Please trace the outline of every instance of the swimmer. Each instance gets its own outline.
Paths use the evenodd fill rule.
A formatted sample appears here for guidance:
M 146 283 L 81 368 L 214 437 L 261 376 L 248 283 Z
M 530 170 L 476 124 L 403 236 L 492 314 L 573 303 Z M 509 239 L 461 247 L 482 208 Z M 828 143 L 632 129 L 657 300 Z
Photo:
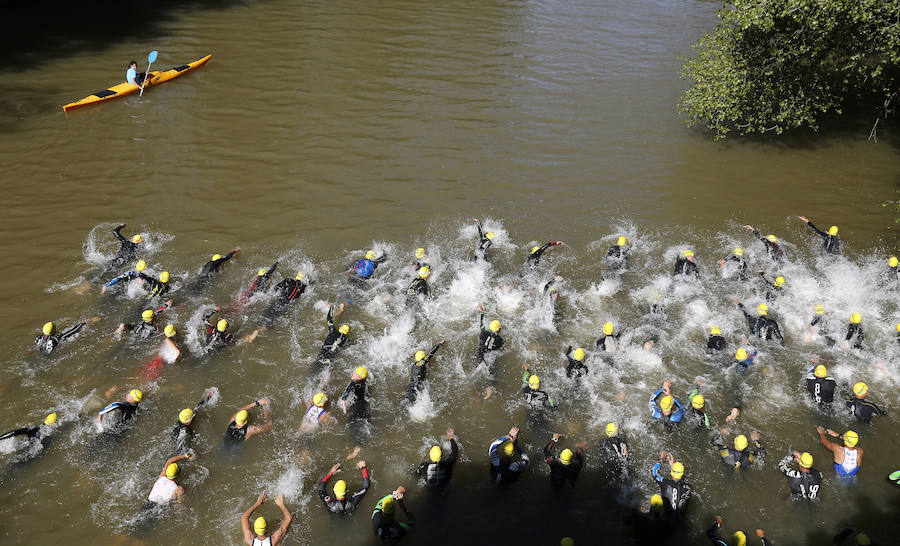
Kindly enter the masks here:
M 805 377 L 808 392 L 816 404 L 821 408 L 829 407 L 833 401 L 836 384 L 835 379 L 829 376 L 827 368 L 821 364 L 817 364 L 818 360 L 817 358 L 812 361 L 816 365 L 811 369 Z
M 249 519 L 255 510 L 259 508 L 266 500 L 266 495 L 261 493 L 256 503 L 241 516 L 241 524 L 244 542 L 248 546 L 279 546 L 283 541 L 293 518 L 291 514 L 285 506 L 283 495 L 277 495 L 275 502 L 281 511 L 283 519 L 279 527 L 272 535 L 267 534 L 267 523 L 264 517 L 260 517 L 256 518 L 253 525 L 253 530 L 251 531 Z
M 349 422 L 361 419 L 367 420 L 371 418 L 369 407 L 369 398 L 366 380 L 368 376 L 368 372 L 367 368 L 363 366 L 359 366 L 351 373 L 351 379 L 340 398 L 341 407 L 345 415 L 348 415 Z
M 823 248 L 828 254 L 841 255 L 843 254 L 842 241 L 838 235 L 839 227 L 832 225 L 827 232 L 821 231 L 807 218 L 803 216 L 798 216 L 797 218 L 804 222 L 818 235 L 823 238 Z
M 174 500 L 179 503 L 183 503 L 184 488 L 175 481 L 180 472 L 181 468 L 177 461 L 185 460 L 192 461 L 196 459 L 196 455 L 190 454 L 182 454 L 168 459 L 164 465 L 162 470 L 152 488 L 147 501 L 144 506 L 144 509 L 149 509 L 161 505 L 165 505 Z
M 143 394 L 141 390 L 137 389 L 132 389 L 125 395 L 124 400 L 111 403 L 101 410 L 97 416 L 97 421 L 98 425 L 102 431 L 116 432 L 134 417 L 143 398 Z M 107 392 L 107 396 L 113 393 L 118 388 L 114 387 Z
M 271 430 L 274 426 L 271 417 L 269 407 L 270 401 L 266 398 L 262 398 L 244 406 L 229 419 L 229 423 L 226 429 L 224 441 L 227 446 L 235 446 L 254 436 Z M 265 422 L 261 425 L 249 425 L 249 410 L 256 407 L 262 407 Z
M 695 260 L 694 253 L 693 251 L 688 249 L 683 251 L 681 256 L 677 258 L 674 269 L 674 276 L 682 275 L 685 276 L 692 275 L 697 279 L 699 279 L 699 270 Z
M 371 278 L 378 266 L 380 264 L 386 261 L 386 252 L 377 258 L 373 249 L 366 252 L 366 253 L 364 258 L 357 261 L 345 272 L 361 279 L 367 279 Z
M 746 225 L 745 229 L 752 232 L 765 246 L 767 253 L 772 260 L 779 264 L 783 262 L 785 255 L 784 251 L 778 243 L 776 236 L 772 234 L 763 237 L 760 232 L 750 225 Z
M 46 355 L 52 354 L 62 341 L 66 341 L 76 335 L 88 322 L 82 319 L 82 321 L 58 333 L 55 323 L 49 321 L 43 325 L 41 335 L 36 336 L 34 343 L 38 351 Z
M 458 443 L 455 438 L 454 432 L 452 428 L 446 430 L 446 440 L 449 445 L 449 453 L 444 454 L 444 448 L 440 445 L 434 445 L 429 449 L 428 460 L 421 463 L 416 470 L 416 474 L 419 479 L 424 481 L 425 485 L 430 488 L 440 488 L 448 485 L 452 475 L 452 472 L 458 458 L 459 450 Z
M 477 219 L 475 219 L 476 226 L 478 230 L 479 242 L 476 248 L 476 259 L 479 255 L 483 259 L 487 260 L 487 252 L 490 247 L 495 236 L 494 232 L 483 232 L 481 222 Z
M 571 378 L 575 377 L 576 379 L 588 373 L 589 369 L 584 363 L 585 357 L 585 352 L 582 348 L 578 348 L 573 351 L 573 346 L 570 344 L 567 349 L 565 355 L 568 361 L 568 364 L 566 370 L 567 377 Z
M 689 483 L 683 479 L 685 468 L 682 462 L 676 462 L 672 454 L 662 451 L 658 461 L 653 467 L 651 473 L 653 477 L 658 484 L 663 498 L 666 512 L 670 514 L 683 515 L 692 493 L 692 489 Z M 670 466 L 670 473 L 668 479 L 660 474 L 662 463 L 667 460 Z
M 851 430 L 846 431 L 843 435 L 832 430 L 817 426 L 816 429 L 819 435 L 820 443 L 832 452 L 835 472 L 841 477 L 851 477 L 857 474 L 860 468 L 864 452 L 861 448 L 857 447 L 859 436 L 855 431 Z M 826 438 L 826 433 L 830 436 L 842 439 L 843 445 L 831 441 Z
M 122 228 L 127 225 L 123 223 L 113 229 L 113 233 L 120 242 L 120 247 L 116 255 L 107 265 L 107 268 L 120 267 L 135 257 L 138 249 L 138 245 L 143 242 L 143 238 L 141 234 L 135 234 L 130 240 L 124 237 L 121 233 Z
M 315 365 L 321 368 L 330 364 L 332 359 L 342 347 L 346 344 L 350 330 L 349 325 L 343 324 L 339 327 L 335 327 L 333 320 L 335 314 L 339 316 L 344 311 L 344 305 L 342 302 L 335 313 L 333 305 L 329 305 L 326 320 L 328 329 L 325 340 L 323 341 L 320 353 L 315 361 Z
M 749 279 L 747 262 L 744 257 L 744 250 L 737 246 L 730 255 L 722 259 L 718 263 L 719 267 L 724 269 L 727 264 L 734 263 L 737 271 L 738 277 L 741 281 L 745 281 Z
M 676 424 L 681 422 L 684 416 L 684 409 L 682 403 L 671 394 L 671 380 L 665 380 L 662 387 L 653 393 L 649 400 L 649 407 L 652 418 L 659 420 L 668 428 L 672 428 Z
M 479 311 L 481 311 L 480 320 L 480 335 L 478 345 L 477 358 L 478 362 L 484 362 L 486 353 L 502 348 L 504 340 L 500 334 L 501 328 L 501 322 L 498 320 L 492 320 L 486 329 L 484 322 L 484 308 L 479 306 Z
M 517 442 L 519 431 L 518 427 L 512 427 L 508 433 L 494 440 L 490 445 L 489 450 L 490 468 L 492 480 L 499 485 L 513 482 L 528 468 L 530 461 L 526 453 L 519 448 Z
M 547 250 L 552 246 L 565 245 L 565 243 L 561 241 L 550 241 L 540 246 L 533 246 L 530 250 L 529 254 L 526 260 L 525 267 L 528 268 L 534 267 L 538 265 L 543 254 Z
M 879 415 L 887 415 L 878 405 L 871 401 L 866 399 L 868 395 L 868 386 L 862 382 L 857 382 L 852 389 L 852 393 L 845 393 L 843 396 L 848 410 L 860 421 L 868 425 L 871 424 L 872 417 Z
M 399 486 L 392 493 L 383 497 L 377 502 L 372 514 L 372 518 L 373 530 L 376 537 L 382 540 L 387 539 L 396 539 L 408 533 L 416 523 L 415 517 L 407 508 L 404 501 L 404 497 L 406 490 L 403 486 Z M 395 516 L 396 506 L 400 506 L 407 518 L 407 522 L 397 522 Z
M 736 436 L 733 443 L 733 447 L 727 446 L 724 442 L 724 436 L 727 436 L 727 429 L 722 429 L 713 439 L 711 443 L 716 449 L 721 459 L 721 462 L 735 470 L 745 468 L 754 463 L 757 458 L 765 454 L 765 449 L 759 441 L 760 436 L 757 431 L 752 431 L 749 436 L 749 442 L 747 437 L 743 435 Z
M 807 452 L 801 453 L 794 451 L 779 462 L 778 466 L 780 471 L 786 476 L 788 481 L 792 498 L 799 499 L 816 500 L 820 488 L 822 483 L 823 476 L 821 472 L 812 467 L 813 463 L 813 456 Z M 788 465 L 792 460 L 798 462 L 799 466 L 799 470 L 791 469 Z
M 328 412 L 327 407 L 329 400 L 325 392 L 319 392 L 314 395 L 312 403 L 308 405 L 301 422 L 300 428 L 301 432 L 308 434 L 315 432 L 319 428 L 320 424 L 327 423 L 331 418 Z
M 768 318 L 769 306 L 763 302 L 757 306 L 758 315 L 754 317 L 746 311 L 743 304 L 738 300 L 734 300 L 746 319 L 752 333 L 762 339 L 769 340 L 777 340 L 783 347 L 784 343 L 784 338 L 780 327 L 777 321 L 769 317 Z
M 561 437 L 559 433 L 554 433 L 551 439 L 544 449 L 544 458 L 550 469 L 551 484 L 555 487 L 561 487 L 567 484 L 574 487 L 576 481 L 584 463 L 584 450 L 586 443 L 582 441 L 576 443 L 574 452 L 567 448 L 562 450 L 558 456 L 553 455 L 553 450 Z
M 407 389 L 404 401 L 411 403 L 415 402 L 421 389 L 423 388 L 427 377 L 427 365 L 440 347 L 444 345 L 447 340 L 443 340 L 431 348 L 431 351 L 427 354 L 423 351 L 417 351 L 415 354 L 415 362 L 410 366 L 409 371 Z
M 347 498 L 347 483 L 343 480 L 338 480 L 333 487 L 333 497 L 327 494 L 326 489 L 328 481 L 334 476 L 341 471 L 341 463 L 337 463 L 333 465 L 325 476 L 319 482 L 317 491 L 320 499 L 331 514 L 346 515 L 353 513 L 364 496 L 370 486 L 371 481 L 368 469 L 364 460 L 359 460 L 356 465 L 361 472 L 363 479 L 361 489 Z

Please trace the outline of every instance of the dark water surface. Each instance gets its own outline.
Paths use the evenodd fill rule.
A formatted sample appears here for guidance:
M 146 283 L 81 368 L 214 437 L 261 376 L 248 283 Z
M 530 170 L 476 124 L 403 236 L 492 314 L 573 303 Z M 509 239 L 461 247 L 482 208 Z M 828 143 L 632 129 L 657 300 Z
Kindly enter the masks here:
M 883 479 L 898 463 L 897 393 L 900 351 L 894 338 L 900 315 L 896 290 L 877 280 L 898 243 L 891 212 L 879 204 L 894 197 L 900 174 L 897 136 L 883 130 L 878 143 L 866 142 L 866 125 L 819 137 L 715 143 L 674 116 L 681 54 L 714 25 L 716 3 L 662 0 L 642 2 L 270 2 L 172 7 L 147 23 L 149 37 L 127 38 L 101 28 L 46 44 L 36 65 L 8 60 L 0 73 L 0 155 L 5 212 L 0 223 L 0 323 L 5 339 L 0 375 L 4 432 L 58 410 L 63 426 L 36 460 L 3 468 L 0 478 L 0 538 L 8 544 L 241 544 L 239 518 L 260 492 L 283 493 L 296 518 L 286 544 L 371 543 L 369 516 L 377 499 L 403 483 L 419 525 L 404 542 L 555 544 L 569 534 L 580 544 L 627 544 L 630 531 L 620 519 L 656 490 L 648 471 L 662 449 L 675 451 L 695 489 L 684 530 L 670 542 L 703 544 L 702 530 L 717 512 L 726 518 L 725 530 L 765 528 L 778 545 L 827 543 L 838 528 L 854 522 L 885 544 L 897 535 L 898 494 Z M 356 297 L 345 315 L 354 343 L 336 359 L 327 392 L 335 401 L 354 367 L 368 365 L 373 393 L 373 435 L 362 448 L 375 480 L 357 515 L 331 520 L 314 495 L 317 481 L 354 446 L 344 420 L 313 439 L 300 437 L 299 421 L 318 384 L 310 366 L 325 332 L 325 305 L 347 293 L 342 270 L 372 246 L 389 254 L 370 292 Z M 149 270 L 172 272 L 176 307 L 165 317 L 177 325 L 184 358 L 151 383 L 139 371 L 157 352 L 159 339 L 144 344 L 111 335 L 121 320 L 137 320 L 146 297 L 137 286 L 103 295 L 91 281 L 118 247 L 109 230 L 121 221 L 145 235 Z M 857 485 L 839 484 L 813 426 L 859 427 L 842 415 L 820 416 L 798 389 L 810 355 L 832 357 L 830 371 L 842 384 L 863 380 L 890 414 L 859 430 L 866 456 Z M 698 375 L 718 424 L 736 400 L 745 410 L 734 433 L 760 429 L 769 452 L 764 464 L 738 475 L 722 471 L 704 433 L 685 426 L 669 434 L 648 421 L 645 401 L 666 377 L 682 401 Z M 721 326 L 732 350 L 746 335 L 746 325 L 731 301 L 762 302 L 762 284 L 721 279 L 715 263 L 737 245 L 746 248 L 752 268 L 786 276 L 788 288 L 773 307 L 787 334 L 787 349 L 757 343 L 761 356 L 747 377 L 702 353 L 709 325 Z M 202 357 L 199 332 L 203 313 L 219 304 L 239 337 L 254 331 L 271 295 L 234 305 L 258 269 L 280 259 L 276 280 L 302 269 L 314 284 L 288 316 L 251 343 Z M 198 462 L 184 464 L 185 504 L 171 509 L 154 527 L 135 520 L 170 450 L 168 432 L 181 408 L 192 406 L 209 386 L 218 393 L 196 420 Z M 64 114 L 61 106 L 120 80 L 130 59 L 144 63 L 149 50 L 158 49 L 160 70 L 213 53 L 208 66 L 145 93 Z M 409 474 L 448 426 L 456 429 L 463 451 L 449 493 L 429 495 Z M 93 420 L 112 386 L 142 388 L 146 397 L 134 427 L 113 445 L 97 445 Z M 487 482 L 487 445 L 517 423 L 534 465 L 518 484 L 500 490 Z M 790 449 L 810 450 L 827 479 L 817 505 L 792 504 L 776 462 Z M 553 430 L 564 433 L 563 448 L 587 440 L 587 466 L 575 490 L 553 492 L 540 452 Z M 276 427 L 232 454 L 222 451 L 221 435 L 236 407 L 269 395 Z M 580 387 L 565 379 L 563 351 L 570 342 L 590 349 L 606 320 L 624 328 L 624 348 L 611 365 L 589 350 L 590 376 Z M 498 394 L 484 402 L 487 369 L 473 367 L 479 303 L 503 322 L 508 346 L 497 361 Z M 835 330 L 842 332 L 851 312 L 863 312 L 867 351 L 834 350 L 803 337 L 815 303 L 825 305 Z M 624 489 L 607 482 L 593 449 L 607 422 L 616 421 L 632 442 L 631 476 Z M 528 423 L 518 390 L 526 362 L 561 406 L 542 426 Z M 93 315 L 100 320 L 49 359 L 35 355 L 29 344 L 47 319 L 66 325 Z M 412 409 L 399 405 L 413 353 L 448 340 L 431 365 L 429 390 Z M 411 279 L 413 251 L 427 247 L 435 299 L 416 312 L 406 311 L 401 294 Z M 847 259 L 827 260 L 797 214 L 841 227 Z M 209 291 L 190 297 L 185 287 L 210 254 L 241 248 Z M 604 281 L 602 254 L 620 233 L 635 243 L 629 273 Z M 742 226 L 750 222 L 784 241 L 790 263 L 776 269 Z M 469 261 L 476 238 L 473 216 L 497 233 L 491 265 Z M 672 262 L 688 246 L 697 252 L 702 284 L 671 280 Z M 518 276 L 528 248 L 552 238 L 568 244 L 549 250 L 538 272 Z M 541 288 L 555 274 L 563 275 L 557 325 Z M 654 301 L 666 306 L 666 319 L 656 324 L 644 315 Z M 261 510 L 273 529 L 280 517 L 271 500 Z M 361 479 L 350 463 L 342 476 L 354 491 Z M 651 334 L 661 338 L 654 352 L 642 351 L 640 342 Z M 0 445 L 6 464 L 15 460 L 11 445 Z

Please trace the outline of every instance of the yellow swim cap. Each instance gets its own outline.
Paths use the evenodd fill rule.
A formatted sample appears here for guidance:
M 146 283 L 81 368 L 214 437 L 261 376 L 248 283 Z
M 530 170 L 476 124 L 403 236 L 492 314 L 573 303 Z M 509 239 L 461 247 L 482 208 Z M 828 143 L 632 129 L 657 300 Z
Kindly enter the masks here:
M 871 540 L 869 536 L 865 533 L 860 532 L 856 536 L 855 540 L 857 545 L 862 546 L 867 546 L 871 545 Z
M 430 267 L 426 266 L 420 268 L 418 272 L 418 276 L 423 279 L 427 279 L 430 275 Z
M 766 239 L 773 243 L 776 243 L 777 241 L 776 235 L 770 234 L 768 235 L 767 235 Z
M 664 411 L 670 411 L 674 404 L 674 400 L 672 396 L 667 395 L 660 398 L 659 404 L 660 408 Z
M 367 368 L 363 366 L 362 366 L 355 368 L 355 372 L 360 378 L 361 379 L 366 379 L 368 374 Z
M 837 235 L 839 230 L 837 226 L 831 226 L 828 231 L 829 235 L 834 236 L 836 236 Z
M 148 309 L 143 311 L 141 316 L 143 321 L 148 323 L 152 321 L 155 313 L 152 309 Z
M 160 282 L 164 283 L 168 283 L 170 279 L 170 275 L 168 271 L 163 271 L 162 273 L 161 271 L 159 278 Z
M 369 260 L 373 260 L 376 256 L 374 251 L 372 250 L 366 251 L 365 258 Z
M 168 479 L 173 480 L 177 475 L 179 471 L 179 465 L 176 463 L 170 463 L 166 468 L 165 474 Z
M 617 242 L 617 246 L 625 246 L 627 243 L 627 238 L 624 236 L 619 236 Z
M 900 331 L 900 322 L 898 322 L 896 328 L 899 333 Z
M 132 389 L 128 393 L 135 402 L 142 402 L 143 392 L 137 389 Z
M 189 408 L 184 408 L 179 414 L 179 421 L 183 424 L 187 425 L 190 424 L 194 416 L 194 411 Z
M 393 513 L 395 509 L 395 502 L 392 496 L 388 496 L 383 498 L 381 502 L 382 508 L 382 512 L 387 515 L 389 515 Z
M 760 315 L 766 315 L 768 312 L 769 308 L 767 304 L 763 303 L 762 303 L 757 306 L 757 311 L 758 311 Z
M 717 326 L 712 326 L 710 329 L 710 335 L 721 335 L 721 329 Z
M 268 272 L 269 271 L 265 268 L 261 268 L 260 270 L 259 268 L 257 275 L 259 276 L 263 276 L 267 274 Z
M 414 359 L 417 363 L 425 359 L 427 355 L 425 351 L 419 351 L 415 352 Z
M 43 325 L 42 330 L 43 334 L 48 336 L 52 334 L 55 330 L 55 326 L 53 322 L 48 322 Z
M 897 267 L 900 262 L 897 257 L 893 256 L 889 258 L 888 262 L 890 267 Z
M 535 375 L 531 375 L 528 380 L 528 386 L 533 390 L 537 390 L 540 386 L 540 381 L 539 376 Z
M 217 323 L 216 328 L 218 332 L 225 332 L 228 327 L 228 321 L 225 319 L 220 319 Z
M 651 495 L 650 503 L 651 509 L 661 509 L 663 506 L 663 500 L 662 496 L 658 494 Z
M 175 336 L 176 334 L 176 330 L 173 324 L 167 324 L 164 329 L 164 333 L 167 338 L 171 338 Z
M 738 348 L 735 354 L 735 359 L 739 361 L 744 361 L 748 358 L 748 354 L 746 350 L 743 348 Z
M 573 456 L 573 452 L 567 448 L 562 451 L 560 455 L 560 463 L 567 466 L 571 464 Z
M 303 280 L 305 276 L 304 273 L 300 272 L 298 272 L 295 277 L 295 280 Z
M 820 315 L 825 313 L 825 310 L 823 306 L 821 305 L 816 305 L 814 308 L 814 310 L 815 314 L 819 314 Z
M 747 541 L 746 536 L 742 531 L 738 530 L 738 531 L 734 532 L 733 537 L 735 542 L 735 546 L 746 546 Z
M 684 250 L 682 254 L 684 256 L 682 257 L 687 257 L 694 256 L 694 254 L 692 250 Z
M 575 546 L 574 540 L 570 537 L 563 537 L 560 542 L 560 546 Z
M 132 237 L 131 242 L 137 244 L 142 243 L 143 239 L 141 234 L 137 234 Z
M 137 271 L 142 272 L 146 269 L 147 265 L 146 261 L 142 259 L 136 263 L 135 268 Z
M 853 387 L 853 391 L 855 395 L 860 396 L 867 394 L 868 388 L 865 382 L 857 382 Z
M 258 517 L 254 522 L 254 531 L 258 536 L 262 536 L 266 534 L 267 526 L 266 520 L 262 517 Z
M 603 326 L 603 333 L 608 336 L 612 335 L 614 331 L 614 327 L 612 323 L 610 322 L 605 322 Z
M 417 259 L 421 259 L 425 257 L 427 251 L 423 248 L 417 248 L 415 252 L 415 256 Z
M 247 410 L 240 410 L 235 416 L 235 425 L 238 427 L 243 427 L 247 423 L 249 418 L 249 414 Z
M 693 408 L 698 410 L 703 409 L 705 403 L 705 399 L 703 395 L 697 394 L 691 399 L 691 404 Z
M 349 325 L 345 324 L 342 324 L 339 328 L 338 330 L 341 334 L 346 335 L 350 334 L 349 333 L 350 329 Z
M 323 407 L 328 400 L 327 395 L 323 392 L 319 392 L 313 396 L 313 404 L 318 407 Z
M 436 463 L 440 461 L 442 457 L 442 451 L 440 447 L 436 445 L 431 447 L 429 454 L 429 458 L 431 462 Z
M 487 232 L 486 234 L 485 232 L 485 237 L 490 240 L 494 238 L 495 236 L 496 235 L 492 232 Z
M 785 280 L 783 276 L 779 276 L 775 278 L 774 283 L 773 283 L 775 287 L 780 287 L 784 285 L 785 284 Z
M 499 332 L 501 328 L 501 322 L 498 320 L 494 320 L 489 323 L 489 329 L 493 332 Z
M 824 365 L 820 364 L 814 368 L 814 376 L 818 378 L 823 378 L 827 377 L 827 369 Z
M 807 452 L 802 452 L 799 463 L 801 467 L 807 468 L 811 468 L 813 464 L 813 456 Z
M 511 457 L 514 453 L 514 443 L 510 440 L 506 440 L 501 444 L 500 449 L 502 455 L 507 458 Z
M 739 435 L 735 437 L 734 444 L 735 450 L 742 451 L 748 447 L 748 438 L 744 435 Z
M 861 313 L 853 313 L 850 318 L 850 322 L 854 324 L 858 324 L 861 323 L 862 317 Z
M 573 351 L 572 356 L 574 360 L 581 362 L 583 362 L 585 358 L 585 352 L 582 348 L 578 348 Z
M 612 437 L 616 436 L 618 432 L 618 428 L 616 424 L 611 422 L 606 425 L 606 429 L 605 431 L 607 436 L 611 438 Z
M 739 257 L 741 257 L 744 255 L 744 251 L 743 249 L 739 247 L 735 247 L 733 250 L 733 254 Z
M 530 253 L 533 254 L 539 250 L 540 248 L 540 246 L 533 246 L 531 249 Z
M 53 413 L 48 414 L 43 423 L 45 425 L 49 426 L 53 426 L 57 421 L 58 416 L 57 413 L 53 412 Z
M 844 444 L 848 447 L 855 447 L 859 440 L 859 434 L 852 430 L 849 430 L 844 433 L 843 440 L 844 438 Z
M 216 261 L 221 259 L 223 257 L 219 254 L 215 254 L 211 257 L 211 261 Z
M 681 479 L 684 473 L 685 469 L 684 465 L 680 462 L 675 462 L 672 466 L 671 470 L 670 475 L 673 479 Z
M 338 480 L 335 484 L 333 488 L 333 493 L 334 491 L 335 497 L 339 500 L 343 500 L 345 496 L 347 488 L 347 483 L 343 480 Z

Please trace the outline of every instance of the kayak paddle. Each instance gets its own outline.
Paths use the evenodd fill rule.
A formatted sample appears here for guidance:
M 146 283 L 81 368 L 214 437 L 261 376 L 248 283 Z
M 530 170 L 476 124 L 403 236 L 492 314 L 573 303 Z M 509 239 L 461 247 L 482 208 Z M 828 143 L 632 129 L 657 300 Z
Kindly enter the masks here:
M 158 51 L 154 50 L 149 53 L 148 58 L 148 68 L 146 72 L 145 71 L 145 76 L 141 86 L 139 97 L 142 97 L 142 93 L 146 82 L 149 75 L 150 67 L 155 60 L 157 59 L 158 55 Z

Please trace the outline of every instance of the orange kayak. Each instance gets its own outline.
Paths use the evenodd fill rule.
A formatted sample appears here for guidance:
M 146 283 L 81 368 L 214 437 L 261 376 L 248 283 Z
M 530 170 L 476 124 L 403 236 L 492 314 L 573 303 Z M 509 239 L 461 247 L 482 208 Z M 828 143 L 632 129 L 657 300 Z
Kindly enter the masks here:
M 93 94 L 74 102 L 65 105 L 62 109 L 66 112 L 73 109 L 90 105 L 128 95 L 132 94 L 139 91 L 141 87 L 124 82 L 107 89 Z M 205 64 L 212 56 L 208 55 L 191 63 L 169 69 L 165 71 L 153 71 L 149 72 L 144 87 L 147 88 L 168 81 L 193 70 Z

